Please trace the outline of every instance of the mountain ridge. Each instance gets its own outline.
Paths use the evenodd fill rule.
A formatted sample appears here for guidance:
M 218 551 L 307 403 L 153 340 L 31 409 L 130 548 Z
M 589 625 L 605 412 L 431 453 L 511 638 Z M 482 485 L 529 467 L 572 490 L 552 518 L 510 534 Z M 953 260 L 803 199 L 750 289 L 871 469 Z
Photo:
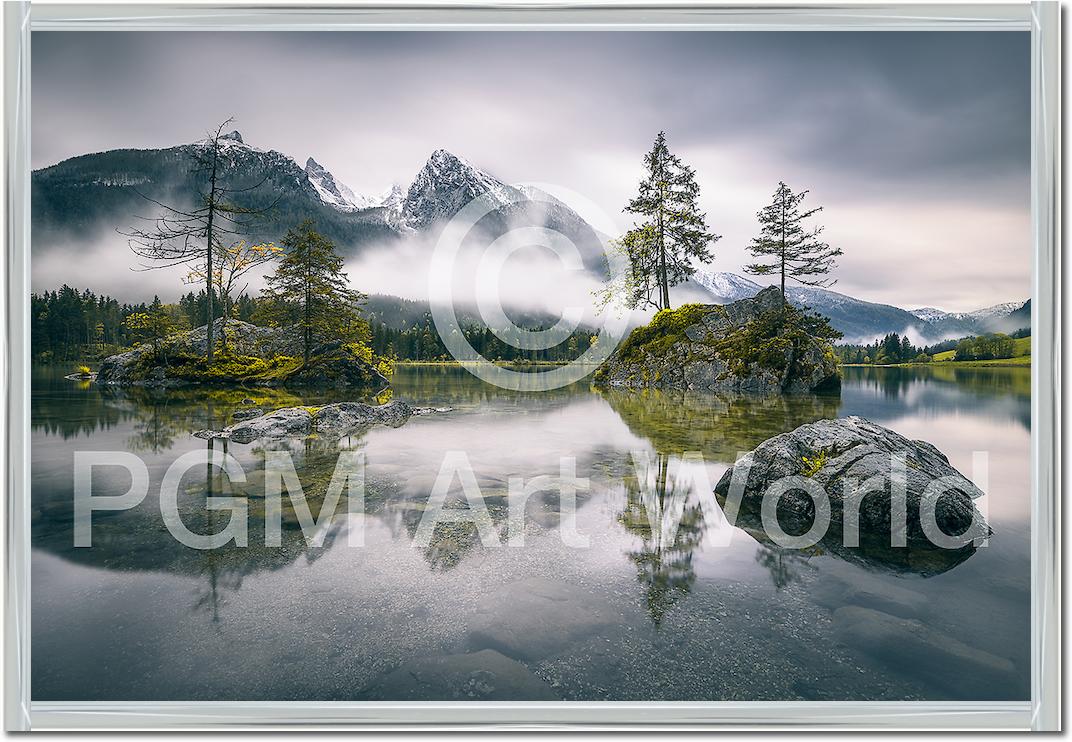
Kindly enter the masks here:
M 922 316 L 911 311 L 891 305 L 867 301 L 827 289 L 802 286 L 786 286 L 787 297 L 794 306 L 811 309 L 829 318 L 833 326 L 845 335 L 845 342 L 869 341 L 891 333 L 917 335 L 919 340 L 930 342 L 991 332 L 1009 332 L 1030 326 L 1029 316 L 1027 325 L 1009 326 L 1022 321 L 1016 314 L 1027 302 L 1008 302 L 964 313 L 950 313 L 932 308 Z M 724 304 L 753 296 L 764 287 L 738 274 L 727 272 L 698 271 L 689 282 L 703 290 L 717 303 Z
M 475 198 L 490 197 L 494 218 L 482 224 L 489 239 L 517 224 L 539 223 L 569 236 L 581 250 L 587 267 L 598 274 L 603 268 L 603 237 L 566 204 L 535 187 L 509 184 L 445 149 L 434 149 L 408 186 L 395 184 L 378 198 L 356 194 L 311 155 L 303 167 L 288 155 L 248 144 L 237 130 L 221 136 L 222 178 L 225 186 L 237 188 L 264 180 L 264 188 L 240 193 L 241 206 L 259 208 L 274 205 L 271 216 L 251 238 L 278 240 L 292 226 L 308 217 L 350 257 L 371 245 L 383 245 L 434 229 Z M 208 146 L 206 140 L 159 149 L 119 149 L 73 157 L 32 172 L 34 250 L 67 244 L 103 226 L 107 235 L 130 224 L 137 216 L 152 216 L 152 204 L 146 197 L 166 203 L 190 202 L 200 185 L 188 168 L 194 149 Z M 865 301 L 830 290 L 796 286 L 786 289 L 792 303 L 825 313 L 848 340 L 871 339 L 893 332 L 916 335 L 926 342 L 993 331 L 1009 332 L 1031 324 L 1029 304 L 1013 302 L 956 314 L 931 307 L 911 311 L 890 305 Z M 700 271 L 686 284 L 712 303 L 727 303 L 755 295 L 764 287 L 736 273 Z

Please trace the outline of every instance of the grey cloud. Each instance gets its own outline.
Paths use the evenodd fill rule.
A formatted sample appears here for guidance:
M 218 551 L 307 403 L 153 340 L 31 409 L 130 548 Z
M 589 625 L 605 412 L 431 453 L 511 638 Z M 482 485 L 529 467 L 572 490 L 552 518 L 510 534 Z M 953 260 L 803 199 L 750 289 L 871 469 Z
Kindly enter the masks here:
M 198 138 L 213 124 L 233 114 L 248 143 L 285 152 L 301 162 L 311 155 L 358 192 L 378 192 L 394 182 L 408 182 L 432 150 L 443 146 L 508 181 L 545 181 L 576 189 L 616 216 L 639 174 L 640 158 L 657 130 L 667 130 L 671 144 L 686 160 L 716 151 L 729 154 L 733 168 L 765 182 L 739 185 L 749 196 L 733 206 L 749 220 L 779 178 L 816 191 L 832 233 L 837 219 L 860 222 L 855 213 L 879 214 L 875 229 L 904 231 L 906 240 L 917 240 L 930 223 L 914 222 L 913 205 L 949 204 L 950 219 L 972 219 L 973 209 L 1027 212 L 1029 204 L 1029 36 L 1025 33 L 734 33 L 672 32 L 446 33 L 35 33 L 33 41 L 33 165 L 38 168 L 81 153 L 121 147 L 161 147 Z M 1020 298 L 1028 293 L 1030 235 L 1012 229 L 943 246 L 953 255 L 977 260 L 991 251 L 1019 256 L 1020 271 L 1003 266 L 996 282 L 958 290 L 947 304 Z M 858 228 L 845 248 L 842 291 L 870 291 L 875 258 L 854 266 L 852 252 L 873 249 Z M 749 238 L 749 224 L 725 231 L 720 254 L 738 256 Z M 926 267 L 924 286 L 964 280 L 951 272 L 960 259 Z M 707 192 L 734 190 L 736 183 L 714 188 L 727 173 L 706 168 L 698 174 Z M 725 203 L 704 204 L 715 221 L 740 220 Z M 898 263 L 896 251 L 887 247 L 889 271 Z M 739 270 L 739 264 L 721 264 L 716 269 Z

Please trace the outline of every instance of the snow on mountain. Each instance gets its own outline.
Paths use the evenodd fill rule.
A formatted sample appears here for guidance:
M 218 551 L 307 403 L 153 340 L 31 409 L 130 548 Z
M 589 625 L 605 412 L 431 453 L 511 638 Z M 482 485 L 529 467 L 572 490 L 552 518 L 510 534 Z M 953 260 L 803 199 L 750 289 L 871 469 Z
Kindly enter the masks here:
M 706 290 L 722 303 L 728 303 L 753 296 L 761 290 L 762 286 L 748 279 L 732 273 L 724 272 L 698 271 L 692 277 L 692 281 Z
M 931 307 L 908 310 L 889 305 L 869 302 L 827 289 L 795 285 L 786 287 L 787 297 L 792 304 L 810 309 L 827 317 L 833 326 L 845 335 L 844 342 L 868 342 L 890 333 L 907 334 L 916 342 L 933 342 L 949 338 L 996 331 L 1009 331 L 1009 325 L 1024 323 L 1008 320 L 1009 316 L 1023 306 L 1023 302 L 1005 303 L 967 313 L 951 313 Z M 715 303 L 725 303 L 752 296 L 763 287 L 737 274 L 699 271 L 691 279 L 692 283 L 701 286 Z
M 501 205 L 524 199 L 524 194 L 449 152 L 438 148 L 429 158 L 409 187 L 401 209 L 403 225 L 411 229 L 424 229 L 441 220 L 450 218 L 472 200 L 488 194 Z
M 1006 317 L 1022 307 L 1024 302 L 1007 302 L 960 314 L 963 316 L 971 318 L 981 322 L 985 322 Z
M 913 315 L 927 322 L 933 322 L 941 320 L 951 316 L 951 313 L 945 311 L 934 307 L 924 307 L 920 308 L 908 310 Z
M 331 173 L 311 157 L 307 160 L 305 171 L 309 178 L 310 183 L 324 202 L 345 211 L 365 209 L 380 205 L 378 201 L 364 196 L 358 196 L 347 186 L 336 179 Z
M 406 198 L 407 190 L 398 184 L 393 184 L 390 188 L 383 192 L 376 200 L 375 205 L 386 209 L 393 212 L 401 211 L 402 205 Z

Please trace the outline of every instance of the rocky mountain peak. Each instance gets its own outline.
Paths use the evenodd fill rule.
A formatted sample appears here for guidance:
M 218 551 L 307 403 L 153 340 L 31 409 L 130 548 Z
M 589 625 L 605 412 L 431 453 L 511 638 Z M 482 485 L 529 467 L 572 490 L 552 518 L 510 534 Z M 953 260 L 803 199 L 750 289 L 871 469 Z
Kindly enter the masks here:
M 220 135 L 220 140 L 226 140 L 244 144 L 244 141 L 239 131 L 235 130 L 228 133 Z

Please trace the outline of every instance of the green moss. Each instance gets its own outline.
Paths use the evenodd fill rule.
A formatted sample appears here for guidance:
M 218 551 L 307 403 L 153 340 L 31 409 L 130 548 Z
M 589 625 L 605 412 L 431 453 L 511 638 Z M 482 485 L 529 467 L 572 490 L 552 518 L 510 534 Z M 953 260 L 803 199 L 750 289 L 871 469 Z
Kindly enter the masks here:
M 823 318 L 803 312 L 791 306 L 764 312 L 739 329 L 712 344 L 711 348 L 728 363 L 733 373 L 744 376 L 756 368 L 773 371 L 780 374 L 785 371 L 788 363 L 794 364 L 793 374 L 801 379 L 810 376 L 815 370 L 803 358 L 802 350 L 808 345 L 841 336 Z M 836 368 L 837 364 L 832 347 L 828 343 L 823 350 L 824 362 L 831 368 Z
M 618 355 L 623 363 L 643 361 L 647 354 L 658 358 L 663 356 L 676 344 L 688 340 L 684 330 L 701 321 L 707 312 L 722 309 L 700 304 L 687 304 L 675 310 L 660 310 L 649 324 L 635 329 L 618 348 Z
M 811 478 L 823 468 L 827 462 L 827 450 L 820 450 L 818 454 L 812 457 L 801 456 L 802 464 L 801 473 L 804 477 Z
M 179 356 L 169 355 L 165 362 L 163 358 L 156 358 L 157 354 L 145 354 L 139 365 L 139 375 L 148 376 L 155 366 L 166 365 L 168 377 L 186 381 L 207 383 L 222 382 L 240 382 L 267 383 L 285 378 L 302 367 L 302 358 L 286 356 L 276 356 L 269 358 L 261 358 L 254 356 L 226 355 L 218 354 L 210 365 L 203 356 Z

